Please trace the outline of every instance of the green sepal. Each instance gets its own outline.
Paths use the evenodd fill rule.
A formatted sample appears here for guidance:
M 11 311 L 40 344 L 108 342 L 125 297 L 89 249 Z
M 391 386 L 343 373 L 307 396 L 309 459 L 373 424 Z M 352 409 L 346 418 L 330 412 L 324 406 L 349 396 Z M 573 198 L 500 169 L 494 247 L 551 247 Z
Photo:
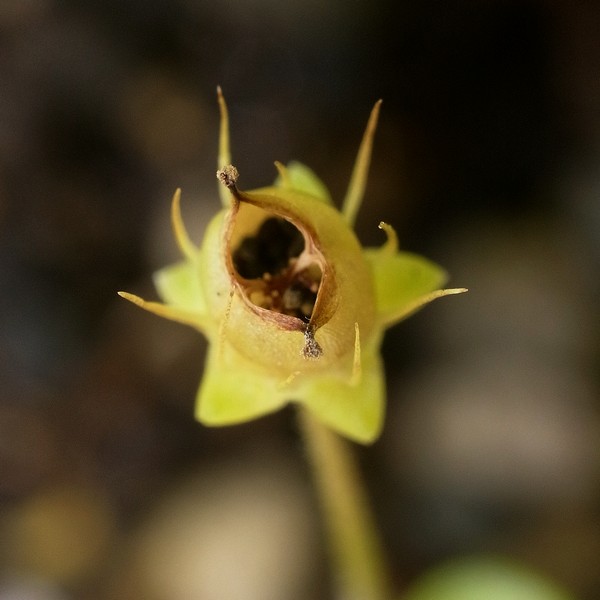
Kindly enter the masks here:
M 258 367 L 242 357 L 228 345 L 221 346 L 217 340 L 210 345 L 205 370 L 197 398 L 195 415 L 197 420 L 208 426 L 227 426 L 248 421 L 280 409 L 286 402 L 279 382 L 267 373 L 262 373 Z
M 344 378 L 333 375 L 322 375 L 312 378 L 303 388 L 302 403 L 307 407 L 324 423 L 341 434 L 359 443 L 370 444 L 379 437 L 383 424 L 385 409 L 385 381 L 381 358 L 378 352 L 373 352 L 367 357 L 363 351 L 361 378 L 356 384 L 350 381 L 347 376 Z
M 165 304 L 196 313 L 203 316 L 207 315 L 207 307 L 201 287 L 201 281 L 198 272 L 198 267 L 194 261 L 186 260 L 165 267 L 154 273 L 153 278 L 158 294 Z
M 330 194 L 326 186 L 313 170 L 298 161 L 292 161 L 285 166 L 286 177 L 279 175 L 276 180 L 274 186 L 289 189 L 308 194 L 319 199 L 327 204 L 333 204 Z
M 447 279 L 447 274 L 441 267 L 422 257 L 414 254 L 403 252 L 392 253 L 383 249 L 365 249 L 364 255 L 371 266 L 374 281 L 377 313 L 381 324 L 390 325 L 411 313 L 418 307 L 418 300 L 431 292 L 440 288 Z

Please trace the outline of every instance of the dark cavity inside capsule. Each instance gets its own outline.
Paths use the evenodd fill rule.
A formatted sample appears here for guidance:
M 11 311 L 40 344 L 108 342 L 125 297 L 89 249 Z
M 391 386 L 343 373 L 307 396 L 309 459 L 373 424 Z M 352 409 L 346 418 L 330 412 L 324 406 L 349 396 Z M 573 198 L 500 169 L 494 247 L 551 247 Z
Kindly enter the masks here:
M 233 264 L 250 301 L 259 307 L 308 321 L 312 315 L 322 275 L 321 269 L 317 263 L 306 256 L 304 235 L 292 223 L 280 217 L 268 217 L 263 221 L 254 235 L 244 237 L 232 254 Z

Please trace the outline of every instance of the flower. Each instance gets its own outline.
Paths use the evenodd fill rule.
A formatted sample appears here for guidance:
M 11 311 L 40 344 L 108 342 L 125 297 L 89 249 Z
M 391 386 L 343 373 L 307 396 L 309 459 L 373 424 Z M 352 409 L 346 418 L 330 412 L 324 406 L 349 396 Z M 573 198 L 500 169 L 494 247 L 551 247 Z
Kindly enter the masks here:
M 440 296 L 461 293 L 464 289 L 439 289 L 446 277 L 443 270 L 422 257 L 399 251 L 396 235 L 390 224 L 380 223 L 388 241 L 380 248 L 362 248 L 352 228 L 365 188 L 371 151 L 381 100 L 373 107 L 359 151 L 348 192 L 341 211 L 336 209 L 325 186 L 308 167 L 294 162 L 286 166 L 275 162 L 279 175 L 275 185 L 247 192 L 237 188 L 238 172 L 230 163 L 228 113 L 220 88 L 218 94 L 221 117 L 218 173 L 223 207 L 209 223 L 200 249 L 193 244 L 183 224 L 180 209 L 180 190 L 175 191 L 172 206 L 172 224 L 184 260 L 157 272 L 154 281 L 163 303 L 149 302 L 123 291 L 118 294 L 148 311 L 198 328 L 209 340 L 208 357 L 197 401 L 196 418 L 205 425 L 220 426 L 243 422 L 274 411 L 292 401 L 303 404 L 324 423 L 349 438 L 362 443 L 374 442 L 382 428 L 385 406 L 385 388 L 380 349 L 384 330 Z

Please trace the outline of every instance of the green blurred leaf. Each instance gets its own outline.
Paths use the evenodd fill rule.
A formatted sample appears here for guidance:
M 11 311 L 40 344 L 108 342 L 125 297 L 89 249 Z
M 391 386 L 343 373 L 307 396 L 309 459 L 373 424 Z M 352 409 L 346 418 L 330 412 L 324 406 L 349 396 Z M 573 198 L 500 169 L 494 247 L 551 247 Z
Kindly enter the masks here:
M 572 595 L 538 573 L 506 559 L 487 557 L 474 557 L 454 561 L 433 569 L 428 572 L 410 588 L 400 600 L 575 600 Z

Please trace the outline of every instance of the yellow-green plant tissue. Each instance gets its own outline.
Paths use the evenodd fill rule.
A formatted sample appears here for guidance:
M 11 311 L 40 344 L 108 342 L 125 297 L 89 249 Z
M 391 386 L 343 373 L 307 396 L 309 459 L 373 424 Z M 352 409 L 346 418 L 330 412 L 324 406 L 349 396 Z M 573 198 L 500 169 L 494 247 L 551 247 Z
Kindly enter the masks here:
M 204 374 L 198 395 L 196 414 L 200 422 L 214 427 L 244 422 L 276 410 L 291 402 L 302 403 L 327 425 L 348 438 L 363 443 L 373 443 L 382 429 L 385 405 L 385 388 L 380 349 L 384 330 L 439 296 L 460 293 L 465 289 L 440 289 L 446 279 L 445 271 L 420 256 L 398 251 L 397 237 L 390 224 L 380 224 L 388 239 L 380 248 L 362 248 L 352 228 L 364 192 L 380 102 L 373 108 L 359 151 L 346 198 L 340 211 L 334 206 L 326 187 L 310 168 L 294 161 L 286 166 L 275 162 L 278 175 L 274 185 L 246 192 L 238 187 L 239 172 L 231 163 L 227 107 L 220 91 L 221 129 L 217 177 L 220 183 L 221 208 L 208 225 L 200 248 L 192 242 L 182 222 L 179 189 L 172 202 L 172 223 L 184 259 L 155 273 L 155 284 L 163 303 L 151 302 L 121 291 L 120 295 L 155 314 L 196 327 L 206 336 L 210 345 Z

